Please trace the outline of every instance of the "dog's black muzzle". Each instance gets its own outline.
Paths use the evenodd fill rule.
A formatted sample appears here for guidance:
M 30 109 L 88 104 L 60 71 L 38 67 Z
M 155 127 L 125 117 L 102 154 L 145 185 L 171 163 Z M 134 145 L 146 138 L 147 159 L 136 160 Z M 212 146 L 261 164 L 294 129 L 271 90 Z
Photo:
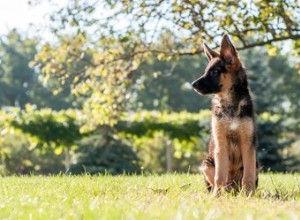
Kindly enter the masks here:
M 217 93 L 217 92 L 221 91 L 221 89 L 222 85 L 221 85 L 215 81 L 205 77 L 201 77 L 193 82 L 192 81 L 192 86 L 196 92 L 202 95 Z

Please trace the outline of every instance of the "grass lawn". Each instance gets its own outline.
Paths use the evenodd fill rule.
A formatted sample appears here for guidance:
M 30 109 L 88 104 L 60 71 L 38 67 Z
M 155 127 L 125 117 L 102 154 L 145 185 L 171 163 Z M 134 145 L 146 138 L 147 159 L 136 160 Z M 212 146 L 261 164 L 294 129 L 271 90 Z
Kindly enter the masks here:
M 255 196 L 248 198 L 241 195 L 233 196 L 228 194 L 216 199 L 205 192 L 203 179 L 201 175 L 175 174 L 174 175 L 150 176 L 67 176 L 41 177 L 36 176 L 28 177 L 0 177 L 0 219 L 144 219 L 245 219 L 300 219 L 300 174 L 261 174 L 259 188 Z

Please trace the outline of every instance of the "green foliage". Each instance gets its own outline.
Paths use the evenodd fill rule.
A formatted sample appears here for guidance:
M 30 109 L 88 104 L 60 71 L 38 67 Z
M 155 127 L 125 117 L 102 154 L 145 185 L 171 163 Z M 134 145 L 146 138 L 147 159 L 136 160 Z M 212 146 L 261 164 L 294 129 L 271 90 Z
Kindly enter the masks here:
M 111 132 L 103 130 L 97 130 L 94 135 L 80 132 L 82 117 L 80 113 L 73 110 L 63 110 L 56 112 L 49 109 L 44 109 L 38 110 L 27 104 L 24 112 L 17 109 L 12 109 L 5 111 L 1 111 L 1 119 L 2 117 L 0 145 L 1 153 L 1 164 L 0 171 L 5 174 L 9 174 L 13 173 L 17 174 L 40 173 L 58 173 L 67 169 L 74 174 L 86 173 L 95 174 L 108 172 L 112 174 L 129 173 L 140 173 L 139 159 L 132 148 L 121 141 L 111 136 Z M 65 159 L 63 156 L 62 152 L 65 152 Z M 63 169 L 63 162 L 65 166 Z
M 21 111 L 17 112 L 16 118 L 10 122 L 13 128 L 20 129 L 23 133 L 28 134 L 35 140 L 37 144 L 44 146 L 65 147 L 69 148 L 75 144 L 77 140 L 81 139 L 80 126 L 76 123 L 75 119 L 76 115 L 74 111 L 69 110 L 65 111 L 55 112 L 50 109 L 43 109 L 38 111 L 28 104 L 25 111 Z
M 25 104 L 30 101 L 33 95 L 33 90 L 35 86 L 36 76 L 33 70 L 28 67 L 28 63 L 33 59 L 36 52 L 36 48 L 37 42 L 33 39 L 22 39 L 21 35 L 15 30 L 13 30 L 4 37 L 0 43 L 0 57 L 1 61 L 0 66 L 0 106 L 19 106 L 24 107 Z
M 204 73 L 204 68 L 207 63 L 207 59 L 204 57 L 194 56 L 192 57 L 183 57 L 171 62 L 159 61 L 155 59 L 150 59 L 142 65 L 140 67 L 137 71 L 134 77 L 135 85 L 132 89 L 136 97 L 131 100 L 130 99 L 133 110 L 145 109 L 150 110 L 165 110 L 197 112 L 201 109 L 207 109 L 210 105 L 210 97 L 201 97 L 200 101 L 199 95 L 192 90 L 191 86 L 191 82 Z
M 167 170 L 166 147 L 171 146 L 172 169 L 178 171 L 185 171 L 189 170 L 196 172 L 201 158 L 203 159 L 207 150 L 210 126 L 210 111 L 203 111 L 197 114 L 185 112 L 178 113 L 160 112 L 151 112 L 143 111 L 126 116 L 126 120 L 119 122 L 116 128 L 121 132 L 121 136 L 131 141 L 133 146 L 138 152 L 143 161 L 144 167 L 147 171 L 157 171 L 162 172 Z M 263 170 L 286 171 L 292 168 L 292 164 L 298 163 L 298 159 L 283 152 L 288 152 L 292 140 L 287 137 L 288 133 L 283 124 L 284 120 L 280 119 L 279 115 L 271 115 L 267 113 L 262 113 L 258 120 L 258 156 Z M 160 158 L 158 162 L 156 158 Z
M 129 114 L 124 117 L 125 121 L 120 121 L 117 127 L 118 130 L 123 131 L 134 134 L 138 136 L 148 135 L 152 135 L 156 131 L 160 130 L 166 132 L 172 138 L 176 138 L 180 140 L 188 140 L 192 137 L 195 137 L 199 136 L 199 132 L 203 131 L 204 133 L 208 131 L 206 123 L 209 123 L 209 118 L 210 114 L 209 111 L 203 111 L 197 114 L 186 112 L 177 113 L 169 112 L 165 112 L 151 111 L 153 112 L 145 111 L 141 111 L 133 114 Z
M 75 37 L 71 36 L 65 36 L 59 39 L 59 44 L 45 44 L 40 52 L 36 57 L 35 60 L 31 65 L 39 68 L 43 74 L 44 81 L 52 83 L 56 86 L 54 92 L 60 92 L 60 84 L 67 84 L 74 95 L 84 98 L 83 110 L 88 117 L 92 117 L 95 119 L 88 122 L 85 126 L 85 131 L 92 130 L 99 125 L 114 125 L 120 117 L 120 112 L 124 110 L 127 99 L 131 97 L 126 94 L 126 90 L 130 83 L 130 75 L 136 69 L 139 64 L 138 60 L 133 61 L 129 58 L 124 60 L 123 59 L 131 45 L 124 42 L 118 42 L 115 38 L 99 39 L 97 41 L 100 46 L 96 45 L 91 45 L 83 35 L 79 35 Z
M 112 135 L 110 128 L 97 130 L 91 135 L 84 137 L 79 130 L 80 115 L 75 119 L 75 111 L 67 111 L 53 112 L 48 109 L 36 110 L 27 105 L 26 112 L 14 111 L 2 112 L 1 150 L 3 171 L 20 173 L 37 172 L 60 172 L 62 167 L 56 166 L 59 170 L 45 168 L 52 162 L 37 160 L 34 155 L 44 157 L 49 154 L 52 159 L 51 152 L 61 156 L 63 149 L 69 149 L 73 146 L 79 146 L 75 152 L 75 157 L 70 171 L 75 174 L 85 172 L 93 174 L 108 172 L 115 174 L 124 172 L 131 173 L 140 173 L 140 167 L 147 172 L 162 172 L 174 170 L 181 172 L 191 171 L 196 172 L 201 159 L 205 156 L 209 137 L 210 121 L 210 112 L 190 113 L 186 112 L 176 113 L 166 112 L 144 111 L 128 114 L 118 123 L 116 127 L 122 140 Z M 263 169 L 268 170 L 281 171 L 294 170 L 299 159 L 289 153 L 291 141 L 289 137 L 289 130 L 285 128 L 284 120 L 278 115 L 272 115 L 268 113 L 262 113 L 258 120 L 259 143 L 258 156 Z M 14 143 L 14 137 L 18 137 L 19 141 Z M 12 168 L 14 163 L 19 164 L 15 169 Z M 19 132 L 14 135 L 10 131 Z M 29 138 L 23 134 L 29 134 Z M 124 140 L 131 144 L 125 144 Z
M 57 153 L 53 152 L 53 149 L 45 148 L 38 148 L 35 142 L 25 134 L 18 129 L 14 129 L 11 125 L 17 116 L 17 110 L 12 109 L 9 112 L 5 111 L 0 112 L 1 119 L 0 128 L 0 153 L 1 157 L 0 173 L 4 175 L 8 174 L 12 175 L 19 174 L 17 175 L 32 174 L 51 174 L 58 173 L 64 170 L 63 159 L 62 155 L 57 155 Z
M 124 121 L 120 121 L 116 127 L 122 137 L 129 140 L 138 153 L 139 157 L 143 160 L 143 169 L 147 172 L 162 172 L 175 170 L 179 172 L 185 172 L 189 171 L 194 172 L 198 172 L 198 168 L 200 161 L 200 159 L 204 157 L 209 134 L 209 125 L 210 115 L 209 111 L 203 111 L 199 113 L 179 112 L 181 113 L 150 111 L 141 111 L 133 114 L 129 114 L 125 116 Z
M 18 175 L 41 174 L 57 174 L 65 170 L 64 163 L 63 165 L 64 158 L 62 154 L 58 155 L 52 150 L 44 149 L 35 149 L 31 147 L 32 143 L 31 144 L 27 137 L 21 133 L 11 132 L 8 131 L 7 133 L 1 133 L 1 162 L 0 171 L 1 175 Z
M 144 0 L 132 1 L 86 1 L 80 0 L 68 2 L 67 6 L 49 14 L 49 30 L 53 33 L 51 41 L 39 45 L 37 39 L 28 39 L 14 30 L 2 38 L 0 57 L 0 106 L 18 106 L 22 109 L 0 113 L 4 116 L 1 123 L 1 147 L 2 163 L 12 171 L 13 164 L 6 161 L 9 155 L 16 164 L 25 164 L 26 169 L 16 168 L 16 172 L 27 173 L 31 170 L 36 170 L 34 163 L 26 163 L 30 149 L 37 155 L 46 155 L 46 150 L 61 155 L 64 149 L 73 150 L 72 146 L 80 145 L 78 152 L 78 169 L 82 169 L 82 165 L 86 164 L 86 171 L 90 173 L 101 172 L 111 166 L 111 173 L 119 173 L 125 170 L 132 172 L 138 169 L 136 154 L 143 159 L 144 169 L 162 172 L 170 168 L 181 171 L 186 171 L 202 157 L 209 135 L 209 118 L 195 112 L 209 106 L 209 98 L 199 98 L 191 89 L 189 83 L 201 75 L 206 64 L 205 58 L 196 56 L 202 52 L 201 45 L 205 40 L 215 44 L 225 32 L 231 35 L 238 49 L 243 49 L 266 45 L 268 50 L 245 52 L 245 63 L 249 71 L 250 85 L 256 97 L 259 127 L 259 138 L 262 151 L 259 155 L 266 169 L 289 170 L 297 160 L 290 156 L 290 145 L 298 145 L 293 141 L 299 137 L 299 76 L 288 60 L 281 56 L 274 56 L 279 52 L 277 43 L 289 39 L 293 40 L 294 54 L 298 54 L 300 37 L 299 18 L 299 2 L 295 0 L 284 1 L 244 0 L 237 2 L 221 0 L 217 1 L 148 1 Z M 130 141 L 133 147 L 129 148 L 124 142 L 119 140 L 110 132 L 111 140 L 102 129 L 98 135 L 97 128 L 108 127 L 112 129 L 115 125 L 119 132 L 119 136 Z M 131 116 L 128 112 L 144 109 L 164 111 L 160 113 L 136 113 Z M 13 134 L 3 136 L 7 130 L 18 133 L 15 137 L 22 136 L 20 144 L 13 141 Z M 95 131 L 94 135 L 82 140 L 84 134 Z M 38 4 L 40 0 L 30 1 L 33 5 Z M 28 102 L 35 108 L 25 107 Z M 118 165 L 117 154 L 122 162 Z M 71 107 L 75 109 L 61 111 Z M 269 119 L 277 116 L 278 120 Z M 196 172 L 196 165 L 191 169 Z M 17 161 L 18 155 L 23 159 Z M 88 163 L 90 157 L 93 163 Z M 194 55 L 186 58 L 185 55 Z M 102 158 L 100 163 L 98 157 Z
M 81 95 L 86 98 L 83 109 L 88 117 L 95 117 L 85 129 L 92 130 L 98 125 L 116 125 L 122 112 L 126 111 L 132 96 L 132 77 L 143 62 L 154 57 L 161 61 L 168 61 L 176 59 L 182 55 L 194 55 L 201 52 L 200 46 L 205 38 L 209 41 L 219 41 L 219 37 L 226 32 L 233 36 L 235 40 L 239 40 L 240 48 L 248 48 L 256 46 L 268 45 L 276 41 L 282 41 L 288 39 L 299 39 L 299 24 L 296 12 L 299 7 L 298 1 L 292 0 L 287 3 L 278 0 L 271 3 L 263 0 L 252 2 L 244 0 L 238 3 L 223 0 L 210 2 L 188 1 L 175 2 L 163 1 L 156 2 L 141 0 L 137 1 L 97 1 L 93 2 L 79 1 L 72 1 L 65 7 L 53 12 L 51 16 L 50 29 L 57 37 L 55 43 L 48 43 L 44 45 L 32 64 L 42 71 L 44 80 L 69 85 L 73 94 Z M 177 103 L 169 99 L 161 102 L 164 108 Z M 162 91 L 163 99 L 168 95 L 173 95 L 174 88 Z M 58 85 L 54 91 L 58 92 L 60 87 Z M 183 110 L 182 106 L 177 108 Z M 107 14 L 102 12 L 107 10 Z M 120 21 L 123 25 L 118 25 Z
M 279 113 L 284 117 L 288 117 L 292 115 L 297 116 L 293 119 L 298 120 L 297 114 L 300 103 L 297 98 L 300 94 L 299 90 L 297 89 L 300 85 L 300 78 L 295 67 L 292 66 L 293 63 L 286 57 L 281 55 L 273 56 L 268 56 L 266 50 L 262 49 L 259 50 L 253 49 L 252 50 L 248 50 L 242 53 L 242 57 L 246 66 L 251 88 L 255 98 L 256 110 L 259 114 L 263 112 Z
M 129 174 L 140 174 L 140 168 L 139 159 L 136 154 L 129 145 L 108 135 L 97 135 L 92 135 L 83 139 L 80 143 L 80 147 L 77 151 L 77 156 L 76 163 L 70 167 L 69 172 L 72 174 L 81 174 L 85 173 L 92 174 L 103 174 L 107 173 L 115 175 L 124 173 Z M 99 134 L 106 134 L 103 131 Z
M 277 0 L 273 1 L 261 0 L 252 1 L 242 0 L 238 2 L 225 0 L 209 1 L 154 1 L 140 0 L 136 1 L 130 0 L 128 1 L 107 1 L 115 13 L 109 18 L 122 19 L 127 18 L 129 21 L 127 28 L 134 30 L 142 37 L 148 32 L 155 36 L 160 35 L 162 31 L 169 31 L 176 42 L 181 42 L 182 44 L 173 45 L 169 48 L 166 42 L 166 54 L 174 53 L 183 54 L 194 54 L 198 52 L 203 39 L 213 42 L 217 42 L 220 36 L 227 32 L 240 42 L 238 47 L 243 49 L 257 46 L 268 45 L 274 42 L 289 39 L 300 39 L 299 18 L 298 14 L 300 5 L 298 0 L 291 0 L 285 1 Z M 118 28 L 111 25 L 114 31 Z M 153 37 L 149 40 L 155 41 L 155 37 Z M 162 47 L 157 49 L 161 51 Z
M 258 138 L 259 136 L 258 145 L 258 157 L 261 163 L 262 169 L 266 171 L 270 169 L 274 171 L 292 171 L 295 164 L 299 164 L 300 160 L 294 156 L 296 155 L 289 155 L 290 147 L 293 140 L 288 137 L 288 133 L 284 123 L 284 119 L 280 118 L 279 115 L 271 115 L 268 113 L 263 113 L 258 121 Z
M 0 66 L 0 106 L 16 106 L 24 108 L 27 103 L 33 103 L 40 108 L 41 107 L 48 107 L 59 110 L 70 106 L 70 102 L 75 100 L 70 99 L 69 94 L 64 86 L 64 91 L 58 95 L 53 96 L 49 87 L 45 87 L 39 80 L 39 73 L 29 67 L 29 62 L 32 61 L 37 53 L 38 42 L 38 38 L 31 38 L 27 37 L 15 30 L 13 30 L 1 38 L 0 47 L 1 51 L 0 56 L 1 61 Z
M 84 136 L 80 132 L 80 127 L 77 121 L 75 121 L 76 111 L 70 110 L 56 112 L 49 109 L 36 110 L 32 105 L 26 105 L 24 112 L 17 108 L 12 108 L 0 112 L 1 118 L 1 131 L 0 142 L 2 162 L 3 167 L 1 169 L 3 173 L 28 174 L 29 173 L 58 173 L 68 168 L 71 161 L 70 155 L 73 148 L 76 148 L 76 142 Z M 65 157 L 63 160 L 63 151 L 65 151 Z M 64 163 L 65 168 L 62 167 Z

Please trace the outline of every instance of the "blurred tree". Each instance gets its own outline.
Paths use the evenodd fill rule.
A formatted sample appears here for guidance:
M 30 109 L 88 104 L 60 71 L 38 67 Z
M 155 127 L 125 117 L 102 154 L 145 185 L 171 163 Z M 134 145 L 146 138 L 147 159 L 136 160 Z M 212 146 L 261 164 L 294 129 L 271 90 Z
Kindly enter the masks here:
M 72 88 L 72 92 L 88 97 L 83 107 L 87 114 L 95 119 L 89 122 L 96 124 L 115 124 L 127 105 L 131 97 L 128 89 L 132 82 L 132 76 L 135 71 L 145 60 L 154 55 L 160 60 L 176 59 L 181 55 L 194 55 L 202 52 L 200 45 L 205 40 L 215 43 L 219 43 L 220 37 L 226 32 L 233 36 L 237 42 L 239 50 L 257 46 L 270 45 L 274 42 L 283 41 L 289 39 L 300 39 L 299 17 L 297 13 L 300 3 L 296 0 L 285 2 L 277 0 L 272 2 L 264 0 L 251 1 L 243 0 L 238 2 L 221 0 L 217 1 L 149 1 L 143 0 L 133 1 L 129 0 L 123 1 L 94 1 L 72 0 L 65 7 L 61 8 L 50 15 L 50 29 L 58 40 L 45 45 L 37 56 L 33 65 L 41 69 L 46 81 L 53 80 L 65 84 L 67 80 Z
M 56 112 L 50 109 L 44 109 L 38 110 L 33 107 L 27 104 L 25 111 L 20 111 L 12 112 L 15 116 L 10 123 L 12 127 L 21 131 L 25 134 L 29 135 L 32 149 L 38 148 L 42 149 L 46 149 L 53 152 L 58 155 L 65 153 L 65 169 L 68 170 L 71 164 L 71 157 L 70 153 L 72 148 L 76 147 L 76 142 L 84 136 L 79 132 L 80 127 L 78 124 L 80 120 L 76 121 L 75 119 L 76 115 L 76 111 L 70 110 Z
M 114 126 L 120 119 L 133 98 L 130 88 L 138 82 L 132 80 L 138 72 L 138 68 L 147 61 L 151 60 L 167 61 L 179 59 L 182 55 L 195 55 L 202 52 L 200 46 L 204 40 L 208 41 L 213 45 L 219 44 L 220 37 L 226 32 L 232 35 L 238 49 L 244 49 L 259 46 L 267 45 L 270 53 L 275 51 L 275 43 L 291 39 L 295 40 L 300 39 L 299 16 L 299 1 L 295 0 L 283 1 L 276 0 L 271 2 L 264 0 L 251 1 L 243 0 L 238 2 L 234 1 L 150 1 L 146 0 L 130 1 L 91 1 L 75 0 L 69 2 L 67 7 L 61 8 L 50 16 L 51 21 L 50 28 L 55 37 L 53 41 L 44 45 L 32 65 L 42 71 L 45 84 L 51 82 L 56 85 L 55 92 L 60 92 L 60 85 L 68 85 L 72 93 L 86 98 L 83 107 L 83 111 L 86 116 L 86 122 L 83 131 L 92 130 L 100 125 Z M 164 97 L 160 107 L 166 110 L 176 103 L 169 96 L 175 96 L 173 84 L 176 85 L 177 81 L 169 81 L 170 85 L 165 85 L 160 88 Z M 261 103 L 267 106 L 267 102 L 261 99 Z M 263 65 L 257 67 L 264 69 Z M 274 99 L 270 96 L 270 100 Z
M 33 69 L 29 67 L 29 62 L 33 60 L 35 55 L 37 52 L 38 39 L 28 38 L 22 35 L 17 30 L 13 30 L 1 38 L 0 45 L 0 61 L 1 59 L 0 68 L 0 106 L 16 106 L 24 108 L 25 104 L 30 103 L 37 105 L 39 107 L 50 107 L 54 109 L 63 109 L 71 106 L 72 102 L 74 102 L 67 87 L 61 87 L 64 91 L 57 95 L 53 95 L 51 89 L 41 84 L 39 80 L 40 74 Z
M 12 126 L 12 124 L 22 121 L 18 116 L 20 112 L 19 108 L 8 108 L 0 111 L 1 120 L 0 121 L 0 169 L 1 174 L 51 174 L 58 173 L 64 170 L 63 158 L 63 154 L 58 155 L 52 148 L 40 147 L 45 145 L 39 144 L 39 140 L 36 139 L 36 136 L 29 136 L 27 131 L 23 131 Z M 51 135 L 49 131 L 46 127 L 40 128 L 42 127 L 36 126 L 40 131 Z M 30 120 L 28 120 L 21 126 L 30 127 Z
M 297 89 L 300 85 L 300 78 L 296 68 L 292 66 L 293 63 L 285 56 L 280 55 L 270 56 L 265 49 L 256 50 L 256 49 L 243 51 L 242 58 L 245 64 L 250 84 L 254 97 L 257 108 L 256 109 L 258 114 L 265 112 L 284 114 L 283 116 L 287 118 L 293 115 L 293 117 L 298 118 L 297 113 L 300 106 L 300 101 L 296 97 L 300 97 L 300 91 Z
M 36 52 L 36 48 L 37 42 L 32 39 L 22 39 L 21 35 L 15 30 L 13 30 L 5 36 L 0 43 L 0 57 L 1 61 L 0 66 L 0 96 L 1 106 L 17 106 L 24 107 L 25 104 L 30 101 L 33 94 L 33 89 L 37 77 L 34 72 L 30 67 L 29 69 L 28 63 L 33 59 Z
M 130 29 L 138 33 L 144 42 L 151 43 L 156 41 L 156 37 L 163 31 L 170 31 L 175 42 L 182 42 L 182 45 L 171 45 L 171 47 L 161 48 L 156 48 L 160 51 L 166 51 L 166 54 L 194 54 L 201 51 L 200 46 L 203 39 L 214 42 L 217 47 L 220 38 L 225 32 L 229 34 L 239 41 L 238 49 L 244 49 L 256 46 L 270 45 L 274 42 L 283 41 L 289 39 L 300 39 L 299 12 L 300 4 L 298 0 L 289 0 L 285 1 L 277 0 L 270 1 L 264 0 L 260 0 L 250 1 L 246 0 L 236 1 L 228 0 L 200 1 L 191 0 L 183 1 L 141 0 L 136 1 L 130 0 L 123 1 L 109 0 L 107 2 L 113 11 L 108 19 L 120 21 L 126 19 L 127 21 L 124 26 L 125 29 Z M 107 24 L 111 29 L 122 33 L 125 30 L 113 24 L 117 23 L 113 21 Z
M 61 85 L 68 86 L 73 94 L 80 98 L 84 98 L 83 110 L 89 119 L 93 118 L 93 120 L 87 120 L 83 130 L 92 130 L 99 125 L 114 125 L 117 121 L 121 114 L 127 101 L 131 96 L 126 92 L 130 82 L 131 75 L 138 65 L 139 61 L 134 60 L 130 57 L 126 58 L 127 48 L 130 50 L 131 44 L 125 40 L 120 42 L 113 38 L 100 39 L 97 42 L 98 45 L 90 44 L 82 33 L 74 37 L 68 36 L 61 37 L 57 45 L 45 44 L 31 65 L 40 69 L 43 74 L 44 83 L 52 83 L 52 87 L 55 93 L 61 92 Z
M 102 129 L 112 129 L 109 127 L 100 127 L 91 133 L 80 133 L 80 125 L 84 120 L 80 111 L 70 109 L 57 112 L 50 109 L 42 109 L 38 110 L 30 105 L 26 105 L 24 111 L 17 108 L 12 108 L 0 111 L 1 120 L 0 123 L 0 171 L 4 174 L 17 174 L 40 173 L 46 174 L 50 173 L 69 172 L 73 174 L 88 173 L 92 174 L 108 172 L 112 174 L 120 174 L 124 172 L 133 174 L 140 172 L 139 159 L 131 147 L 124 142 L 109 134 L 113 132 L 106 132 Z
M 60 172 L 64 172 L 65 168 L 64 163 L 64 154 L 59 155 L 55 154 L 53 150 L 45 149 L 31 149 L 31 144 L 25 134 L 18 132 L 9 132 L 7 129 L 6 132 L 2 132 L 1 137 L 1 148 L 0 173 L 3 175 L 18 175 L 41 174 L 59 174 Z
M 76 162 L 70 168 L 69 172 L 73 174 L 81 174 L 85 173 L 94 174 L 104 174 L 108 173 L 113 175 L 120 174 L 138 174 L 141 172 L 140 167 L 140 160 L 135 152 L 132 147 L 125 143 L 125 142 L 107 134 L 110 132 L 95 130 L 96 135 L 91 135 L 85 138 L 80 141 L 80 148 L 77 149 L 76 153 Z M 110 128 L 106 127 L 102 127 L 101 130 Z
M 250 81 L 250 86 L 253 92 L 256 105 L 256 112 L 263 117 L 265 116 L 265 120 L 260 120 L 258 124 L 259 142 L 259 155 L 266 170 L 271 167 L 273 170 L 282 171 L 291 170 L 291 167 L 296 167 L 295 164 L 299 163 L 299 152 L 290 153 L 292 144 L 299 140 L 300 128 L 299 130 L 300 118 L 300 101 L 298 97 L 300 96 L 300 78 L 296 68 L 292 66 L 293 62 L 290 61 L 288 57 L 280 55 L 273 56 L 269 56 L 265 50 L 258 50 L 252 49 L 244 52 L 243 54 Z M 270 120 L 268 114 L 277 115 L 277 118 Z
M 297 158 L 296 154 L 288 154 L 291 148 L 291 144 L 294 140 L 288 137 L 289 134 L 284 122 L 286 120 L 285 116 L 281 117 L 278 115 L 272 115 L 268 113 L 263 113 L 257 121 L 258 139 L 258 149 L 257 154 L 259 159 L 260 165 L 262 170 L 267 171 L 269 170 L 281 172 L 291 171 L 295 170 L 295 165 L 300 163 L 299 158 Z M 299 165 L 296 169 L 300 169 Z
M 130 100 L 131 106 L 134 110 L 143 109 L 153 110 L 157 109 L 164 110 L 181 111 L 186 110 L 190 112 L 197 112 L 201 109 L 209 108 L 210 104 L 210 97 L 206 96 L 200 98 L 198 94 L 194 92 L 191 86 L 191 82 L 202 75 L 204 71 L 204 68 L 207 62 L 206 58 L 198 56 L 194 56 L 192 57 L 185 57 L 179 58 L 175 61 L 171 62 L 164 61 L 160 61 L 156 59 L 148 59 L 136 72 L 134 79 L 134 85 L 132 88 L 133 98 Z
M 141 159 L 143 168 L 145 172 L 171 172 L 175 171 L 180 172 L 185 172 L 189 171 L 194 172 L 198 172 L 198 168 L 200 161 L 204 157 L 209 137 L 210 112 L 206 110 L 197 113 L 181 112 L 177 113 L 164 111 L 144 111 L 146 110 L 128 114 L 125 118 L 126 120 L 119 121 L 116 128 L 119 132 L 119 136 L 128 140 L 131 144 Z

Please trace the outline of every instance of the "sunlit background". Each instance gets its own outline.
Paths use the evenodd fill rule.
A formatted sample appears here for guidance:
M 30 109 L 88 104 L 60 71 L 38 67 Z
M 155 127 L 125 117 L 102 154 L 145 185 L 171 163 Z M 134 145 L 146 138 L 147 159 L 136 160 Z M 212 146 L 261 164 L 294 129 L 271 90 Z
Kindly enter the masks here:
M 296 172 L 300 170 L 300 67 L 299 63 L 300 41 L 300 13 L 298 1 L 245 1 L 163 1 L 147 0 L 127 1 L 35 0 L 29 1 L 11 0 L 0 2 L 0 150 L 0 173 L 4 175 L 21 174 L 55 174 L 60 173 L 77 174 L 86 173 L 95 174 L 104 173 L 119 174 L 162 173 L 169 172 L 198 173 L 198 166 L 206 154 L 210 130 L 210 97 L 199 96 L 192 89 L 190 83 L 202 74 L 207 64 L 201 45 L 205 41 L 216 50 L 224 33 L 228 34 L 238 49 L 247 72 L 256 107 L 258 139 L 258 156 L 263 170 Z

